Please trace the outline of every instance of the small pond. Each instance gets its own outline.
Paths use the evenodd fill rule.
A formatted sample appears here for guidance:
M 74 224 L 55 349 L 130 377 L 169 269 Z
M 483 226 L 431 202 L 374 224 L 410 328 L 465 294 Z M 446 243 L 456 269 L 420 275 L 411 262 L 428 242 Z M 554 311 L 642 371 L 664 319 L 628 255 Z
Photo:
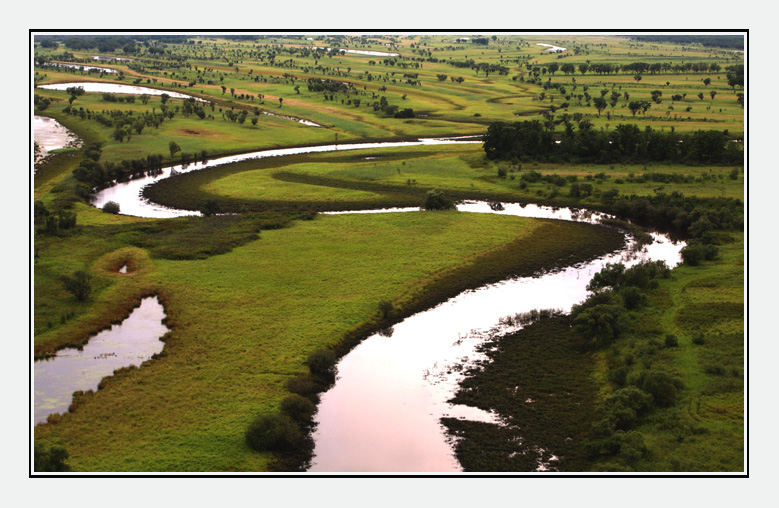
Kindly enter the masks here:
M 71 147 L 77 147 L 81 145 L 81 140 L 73 133 L 54 119 L 42 116 L 34 115 L 33 122 L 33 133 L 34 143 L 36 148 L 33 162 L 37 163 L 49 154 L 53 150 Z
M 96 390 L 103 377 L 110 376 L 116 369 L 133 365 L 137 366 L 150 359 L 153 355 L 162 351 L 164 343 L 159 339 L 170 330 L 162 323 L 165 316 L 164 309 L 157 297 L 148 297 L 143 299 L 140 306 L 134 309 L 124 321 L 98 333 L 89 339 L 82 349 L 66 348 L 61 350 L 52 358 L 36 361 L 34 365 L 34 423 L 45 422 L 50 414 L 66 412 L 72 401 L 72 395 L 74 391 Z

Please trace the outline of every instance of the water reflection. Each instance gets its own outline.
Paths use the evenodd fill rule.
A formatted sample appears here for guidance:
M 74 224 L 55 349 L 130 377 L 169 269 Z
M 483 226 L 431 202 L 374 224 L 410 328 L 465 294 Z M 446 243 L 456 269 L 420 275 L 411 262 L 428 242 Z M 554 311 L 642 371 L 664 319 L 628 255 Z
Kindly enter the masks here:
M 430 310 L 416 314 L 395 325 L 390 340 L 381 332 L 366 339 L 340 361 L 336 385 L 322 396 L 316 417 L 315 449 L 310 472 L 425 472 L 457 472 L 462 470 L 453 454 L 452 439 L 439 422 L 443 416 L 498 423 L 500 417 L 474 408 L 450 404 L 466 367 L 488 361 L 487 354 L 478 347 L 496 335 L 516 331 L 522 324 L 506 317 L 539 309 L 556 309 L 568 313 L 573 305 L 584 300 L 588 293 L 586 287 L 594 274 L 610 263 L 623 263 L 628 266 L 647 260 L 662 260 L 672 267 L 678 264 L 683 243 L 673 243 L 664 235 L 652 234 L 654 243 L 639 247 L 633 240 L 622 250 L 589 262 L 533 277 L 511 279 L 467 291 Z M 488 202 L 459 205 L 458 209 L 484 213 L 497 213 L 568 220 L 598 221 L 599 214 L 531 205 L 521 206 L 504 202 L 504 210 L 493 210 Z M 539 470 L 549 469 L 551 459 L 539 462 Z
M 155 174 L 119 183 L 95 193 L 92 198 L 92 205 L 99 208 L 109 201 L 114 201 L 120 205 L 121 214 L 141 217 L 166 218 L 185 216 L 199 216 L 200 212 L 193 210 L 172 209 L 149 201 L 142 197 L 143 188 L 176 173 L 184 173 L 246 160 L 299 154 L 377 148 L 464 143 L 478 143 L 471 139 L 461 140 L 454 138 L 423 138 L 416 141 L 402 142 L 367 143 L 351 143 L 281 149 L 265 150 L 195 162 L 185 165 L 178 165 L 165 168 Z
M 82 141 L 72 132 L 55 120 L 47 117 L 35 115 L 33 119 L 33 131 L 35 147 L 34 162 L 38 163 L 53 150 L 69 147 L 79 147 Z
M 169 90 L 122 84 L 103 82 L 71 82 L 69 83 L 62 83 L 42 85 L 38 85 L 38 88 L 54 90 L 66 90 L 72 87 L 79 87 L 83 88 L 85 92 L 96 93 L 113 93 L 139 95 L 143 94 L 152 95 L 159 95 L 166 94 L 172 98 L 179 98 L 183 99 L 192 98 L 201 102 L 207 102 L 202 99 L 189 95 Z
M 134 365 L 138 366 L 153 355 L 162 351 L 164 344 L 160 339 L 169 329 L 161 323 L 165 316 L 163 307 L 156 297 L 148 297 L 120 324 L 116 325 L 93 336 L 81 350 L 74 348 L 61 349 L 53 358 L 34 362 L 34 420 L 36 424 L 45 421 L 50 414 L 66 412 L 72 400 L 73 391 L 96 390 L 101 380 L 119 368 Z

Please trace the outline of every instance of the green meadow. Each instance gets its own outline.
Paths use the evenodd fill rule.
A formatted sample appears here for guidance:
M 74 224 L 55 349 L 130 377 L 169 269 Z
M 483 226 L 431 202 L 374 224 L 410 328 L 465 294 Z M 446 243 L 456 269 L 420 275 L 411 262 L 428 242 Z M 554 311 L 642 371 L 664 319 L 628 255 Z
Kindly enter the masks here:
M 715 246 L 716 254 L 698 263 L 686 262 L 647 292 L 647 306 L 630 312 L 630 329 L 606 347 L 591 347 L 564 316 L 534 324 L 496 346 L 489 368 L 469 374 L 464 384 L 483 387 L 483 398 L 458 395 L 464 402 L 527 422 L 526 432 L 448 419 L 443 423 L 459 439 L 455 453 L 466 471 L 533 471 L 531 456 L 505 460 L 517 438 L 560 454 L 561 471 L 742 471 L 744 466 L 744 264 L 743 205 L 746 177 L 743 165 L 655 163 L 634 159 L 607 164 L 488 158 L 481 143 L 344 150 L 251 160 L 176 175 L 144 189 L 143 197 L 167 206 L 199 211 L 208 203 L 219 213 L 201 217 L 149 219 L 105 212 L 89 205 L 90 186 L 107 184 L 118 167 L 149 171 L 140 161 L 157 155 L 162 166 L 264 149 L 484 134 L 493 122 L 539 121 L 554 139 L 589 128 L 609 134 L 621 123 L 676 134 L 715 129 L 730 141 L 741 141 L 744 133 L 743 85 L 731 84 L 744 53 L 692 43 L 642 42 L 623 35 L 507 35 L 459 40 L 459 35 L 301 36 L 266 35 L 255 38 L 200 36 L 143 39 L 107 52 L 59 39 L 55 48 L 35 44 L 34 85 L 98 81 L 143 86 L 193 95 L 203 101 L 34 89 L 36 114 L 54 118 L 84 140 L 83 147 L 53 152 L 34 174 L 33 360 L 52 356 L 62 347 L 82 345 L 94 333 L 125 318 L 144 296 L 157 295 L 164 305 L 169 329 L 163 353 L 137 367 L 125 368 L 104 379 L 97 391 L 78 394 L 69 411 L 33 428 L 36 445 L 65 447 L 68 467 L 77 472 L 256 472 L 296 470 L 302 461 L 298 450 L 252 450 L 243 433 L 259 415 L 278 413 L 295 380 L 317 380 L 308 356 L 322 348 L 341 356 L 366 336 L 477 285 L 575 264 L 620 248 L 625 237 L 615 229 L 578 223 L 448 211 L 330 215 L 317 212 L 422 205 L 429 191 L 439 190 L 451 199 L 533 203 L 608 211 L 638 225 L 658 227 L 695 245 Z M 640 433 L 644 449 L 597 455 L 587 452 L 592 429 L 608 412 L 609 398 L 639 373 L 655 368 L 681 381 L 674 404 L 643 413 L 630 432 Z M 79 271 L 90 276 L 91 294 L 81 302 L 62 281 Z M 594 65 L 628 66 L 637 62 L 666 65 L 659 70 L 595 72 Z M 43 65 L 56 62 L 111 67 L 119 74 L 102 74 Z M 311 48 L 326 47 L 399 53 L 397 57 L 342 53 Z M 516 385 L 539 404 L 531 407 L 506 394 Z M 103 170 L 98 180 L 84 180 L 84 167 Z M 96 54 L 134 59 L 94 62 Z M 538 44 L 554 44 L 566 50 L 552 54 Z M 630 110 L 634 101 L 645 101 L 645 111 Z M 667 335 L 676 337 L 677 345 L 664 347 Z M 617 369 L 628 377 L 615 382 Z

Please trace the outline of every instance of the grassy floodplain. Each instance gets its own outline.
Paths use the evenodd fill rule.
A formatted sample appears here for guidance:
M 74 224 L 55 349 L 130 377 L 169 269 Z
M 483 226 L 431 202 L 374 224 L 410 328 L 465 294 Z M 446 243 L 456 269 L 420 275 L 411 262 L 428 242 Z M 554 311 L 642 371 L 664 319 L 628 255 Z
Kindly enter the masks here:
M 121 370 L 75 402 L 71 412 L 35 428 L 36 443 L 65 446 L 74 471 L 261 471 L 289 467 L 285 453 L 251 451 L 243 439 L 248 423 L 259 414 L 277 412 L 291 378 L 307 372 L 306 356 L 322 346 L 343 354 L 361 337 L 477 284 L 580 261 L 616 248 L 622 240 L 613 230 L 579 224 L 451 212 L 326 216 L 315 211 L 420 205 L 427 191 L 438 188 L 451 198 L 528 202 L 630 212 L 621 218 L 656 224 L 661 214 L 678 214 L 666 229 L 698 239 L 703 219 L 715 220 L 716 199 L 743 200 L 746 175 L 742 165 L 660 163 L 626 160 L 608 164 L 570 163 L 541 160 L 488 160 L 480 143 L 331 152 L 250 161 L 179 175 L 147 188 L 143 195 L 165 205 L 197 210 L 209 199 L 230 215 L 176 219 L 148 219 L 103 213 L 84 200 L 89 185 L 72 174 L 99 143 L 99 164 L 115 168 L 154 155 L 164 164 L 272 148 L 425 137 L 485 134 L 491 123 L 538 120 L 557 138 L 584 125 L 609 134 L 621 123 L 677 134 L 714 129 L 736 142 L 744 135 L 743 86 L 729 84 L 728 67 L 744 65 L 743 53 L 691 43 L 641 42 L 625 36 L 495 35 L 482 44 L 445 34 L 361 36 L 263 36 L 253 40 L 211 36 L 137 42 L 132 52 L 35 45 L 35 84 L 106 81 L 191 94 L 204 102 L 133 96 L 34 89 L 37 114 L 53 117 L 85 140 L 82 149 L 52 154 L 34 174 L 34 197 L 53 215 L 59 210 L 76 213 L 76 226 L 49 233 L 36 224 L 34 261 L 34 356 L 43 357 L 125 317 L 144 295 L 160 295 L 170 329 L 163 354 L 139 368 Z M 545 447 L 560 456 L 561 471 L 740 471 L 743 467 L 743 235 L 728 214 L 728 228 L 711 230 L 720 255 L 697 266 L 681 266 L 649 293 L 649 306 L 631 314 L 632 329 L 606 348 L 592 349 L 563 319 L 535 324 L 500 345 L 492 365 L 466 381 L 500 393 L 493 399 L 463 401 L 527 422 L 527 445 Z M 674 374 L 683 384 L 673 405 L 645 414 L 632 431 L 642 434 L 645 452 L 593 456 L 584 449 L 609 397 L 621 387 L 612 373 L 625 367 L 628 375 L 653 368 Z M 447 421 L 450 431 L 459 435 L 458 457 L 466 470 L 533 470 L 535 461 L 507 460 L 507 430 Z M 92 296 L 82 303 L 66 291 L 60 277 L 84 269 L 92 278 Z M 593 64 L 629 65 L 638 62 L 663 65 L 659 70 L 595 72 Z M 700 199 L 683 214 L 662 204 L 664 195 Z M 120 71 L 114 74 L 50 67 L 51 62 L 99 65 Z M 314 47 L 393 52 L 400 56 L 364 55 L 318 50 Z M 662 209 L 651 219 L 614 200 Z M 679 339 L 676 347 L 657 347 L 669 333 Z M 503 383 L 528 389 L 509 399 Z M 134 59 L 93 62 L 97 54 Z M 554 44 L 566 50 L 552 54 L 538 44 Z M 648 103 L 645 111 L 630 110 L 634 100 Z M 592 186 L 587 194 L 574 193 L 574 184 Z M 473 450 L 491 450 L 488 459 L 473 457 Z M 572 398 L 549 398 L 564 388 Z M 380 311 L 382 302 L 392 302 L 391 314 Z M 599 111 L 595 99 L 602 96 L 608 103 Z M 536 399 L 532 408 L 515 400 Z
M 567 254 L 581 248 L 581 242 L 598 235 L 579 226 L 508 218 L 445 212 L 360 216 L 324 216 L 280 230 L 262 232 L 260 239 L 204 260 L 180 261 L 149 258 L 142 249 L 112 249 L 111 240 L 101 240 L 107 252 L 95 260 L 93 269 L 114 282 L 96 296 L 93 312 L 110 305 L 118 298 L 154 291 L 162 296 L 172 331 L 166 342 L 165 355 L 145 367 L 115 376 L 87 402 L 55 424 L 37 428 L 39 440 L 67 442 L 74 467 L 83 470 L 263 470 L 273 457 L 251 452 L 243 441 L 243 430 L 253 416 L 275 409 L 285 393 L 285 380 L 304 370 L 303 361 L 317 347 L 338 345 L 343 335 L 378 319 L 378 303 L 389 298 L 400 310 L 435 290 L 437 284 L 457 273 L 460 287 L 469 279 L 467 267 L 491 252 L 511 245 L 514 254 L 525 244 L 517 239 L 576 238 L 580 242 L 553 240 L 560 245 L 549 250 Z M 110 272 L 112 266 L 129 258 L 136 268 L 126 277 Z M 70 328 L 80 328 L 82 319 L 75 319 Z M 546 263 L 535 259 L 523 259 L 524 263 Z M 69 241 L 78 245 L 78 236 Z

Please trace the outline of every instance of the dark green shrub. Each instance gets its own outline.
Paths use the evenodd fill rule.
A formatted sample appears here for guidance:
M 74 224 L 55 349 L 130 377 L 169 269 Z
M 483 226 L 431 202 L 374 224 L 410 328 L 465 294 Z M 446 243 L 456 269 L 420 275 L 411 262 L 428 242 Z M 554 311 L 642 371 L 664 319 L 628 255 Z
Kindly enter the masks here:
M 425 197 L 422 207 L 425 210 L 452 210 L 456 209 L 455 203 L 447 198 L 441 191 L 434 189 L 435 190 L 428 191 Z
M 639 287 L 631 286 L 620 290 L 619 294 L 622 298 L 624 306 L 629 310 L 634 310 L 646 305 L 648 300 L 646 294 Z
M 662 371 L 652 370 L 648 370 L 640 373 L 635 379 L 631 379 L 630 383 L 642 389 L 653 397 L 655 405 L 663 407 L 671 406 L 675 401 L 678 391 L 682 386 L 681 381 Z
M 703 334 L 699 332 L 694 335 L 692 339 L 692 343 L 696 345 L 704 345 L 706 341 Z
M 310 354 L 306 362 L 312 374 L 329 377 L 334 376 L 335 372 L 335 367 L 337 359 L 335 352 L 329 349 L 320 348 Z
M 624 386 L 626 382 L 627 376 L 629 372 L 629 367 L 625 365 L 616 368 L 609 371 L 609 380 L 619 386 Z
M 594 345 L 599 346 L 610 344 L 619 337 L 629 324 L 629 318 L 625 309 L 619 305 L 605 305 L 601 304 L 587 309 L 577 314 L 574 320 L 577 331 L 590 340 Z
M 210 199 L 212 200 L 208 200 L 201 204 L 200 208 L 200 212 L 203 216 L 208 217 L 215 215 L 220 212 L 220 206 L 216 200 Z
M 310 375 L 306 374 L 299 374 L 289 379 L 286 384 L 288 390 L 294 393 L 307 397 L 316 397 L 316 394 L 320 391 L 321 386 L 312 379 Z
M 66 472 L 71 470 L 69 466 L 65 463 L 69 456 L 67 450 L 61 446 L 54 446 L 47 448 L 36 442 L 34 448 L 34 472 Z
M 708 364 L 703 367 L 703 371 L 707 374 L 712 375 L 722 376 L 726 374 L 726 370 L 724 366 L 717 364 Z
M 84 271 L 80 270 L 75 272 L 72 277 L 68 276 L 62 276 L 61 279 L 67 291 L 74 295 L 79 301 L 86 301 L 91 294 L 92 289 L 91 282 L 91 276 Z
M 606 418 L 614 429 L 628 429 L 637 424 L 640 415 L 644 413 L 652 407 L 653 396 L 634 386 L 629 386 L 616 391 L 611 395 L 605 399 L 604 404 L 606 411 Z
M 117 203 L 113 201 L 108 201 L 103 205 L 102 210 L 104 212 L 114 214 L 118 214 L 120 211 L 120 205 Z
M 665 346 L 666 348 L 677 347 L 678 345 L 678 340 L 676 336 L 672 334 L 666 334 L 665 339 Z
M 379 312 L 382 318 L 388 317 L 394 310 L 394 306 L 392 302 L 387 300 L 382 300 L 384 301 L 379 302 L 378 309 L 379 307 Z
M 309 424 L 311 421 L 316 411 L 316 405 L 309 399 L 297 394 L 291 394 L 282 399 L 280 406 L 281 412 L 296 421 L 305 424 Z
M 283 451 L 293 448 L 302 441 L 303 435 L 296 422 L 289 417 L 279 413 L 269 413 L 260 415 L 250 423 L 245 433 L 245 439 L 248 446 L 254 450 L 259 451 Z

